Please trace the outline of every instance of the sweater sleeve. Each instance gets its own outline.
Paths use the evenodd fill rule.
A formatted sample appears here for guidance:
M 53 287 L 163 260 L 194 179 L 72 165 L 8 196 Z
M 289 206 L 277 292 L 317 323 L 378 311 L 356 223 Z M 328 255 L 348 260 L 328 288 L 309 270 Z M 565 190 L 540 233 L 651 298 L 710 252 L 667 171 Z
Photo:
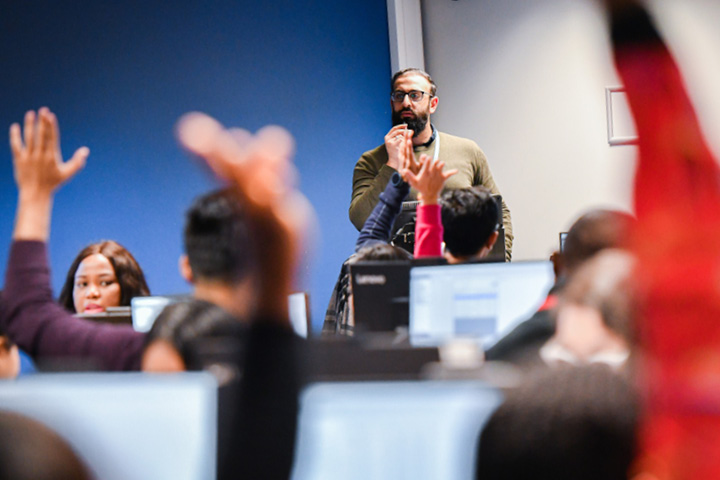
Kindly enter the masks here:
M 475 159 L 478 177 L 474 181 L 475 185 L 482 185 L 492 193 L 498 195 L 502 195 L 491 172 L 487 158 L 481 148 L 475 144 Z M 510 210 L 506 202 L 504 196 L 502 199 L 502 219 L 505 237 L 506 261 L 510 261 L 512 257 L 512 247 L 514 238 L 512 226 L 512 222 Z
M 387 159 L 387 153 L 384 146 L 365 153 L 356 164 L 353 174 L 353 185 L 351 203 L 349 209 L 349 216 L 351 221 L 357 229 L 361 230 L 365 222 L 378 202 L 379 196 L 384 190 L 392 175 L 396 170 L 386 165 Z
M 368 218 L 365 222 L 356 243 L 355 249 L 356 253 L 361 248 L 371 242 L 389 242 L 393 224 L 402 207 L 402 202 L 409 192 L 410 188 L 408 184 L 403 181 L 399 173 L 394 172 L 383 193 L 381 193 L 377 204 Z
M 424 205 L 420 204 L 417 209 L 414 256 L 415 258 L 432 257 L 438 257 L 442 256 L 442 252 L 443 228 L 441 218 L 441 209 L 440 205 Z
M 91 362 L 105 370 L 138 370 L 144 341 L 144 334 L 134 331 L 132 327 L 97 323 L 75 317 L 55 302 L 52 296 L 46 246 L 44 242 L 34 241 L 16 241 L 11 245 L 3 295 L 4 306 L 0 320 L 0 324 L 17 345 L 35 358 L 73 358 Z

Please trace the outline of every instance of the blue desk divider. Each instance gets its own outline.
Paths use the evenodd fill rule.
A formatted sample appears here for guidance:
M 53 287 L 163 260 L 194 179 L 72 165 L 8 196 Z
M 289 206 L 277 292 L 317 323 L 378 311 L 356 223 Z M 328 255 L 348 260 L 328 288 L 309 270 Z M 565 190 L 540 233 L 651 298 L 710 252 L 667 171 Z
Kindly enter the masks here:
M 302 395 L 298 442 L 293 480 L 320 479 L 382 479 L 403 480 L 441 479 L 468 480 L 473 479 L 478 435 L 482 426 L 503 399 L 499 391 L 480 382 L 458 381 L 418 381 L 408 382 L 318 383 L 307 388 Z
M 0 383 L 0 409 L 18 412 L 42 422 L 65 438 L 99 480 L 163 480 L 197 480 L 214 479 L 216 474 L 217 428 L 217 384 L 211 375 L 204 373 L 189 373 L 162 375 L 134 373 L 112 373 L 98 374 L 75 373 L 71 374 L 41 374 Z

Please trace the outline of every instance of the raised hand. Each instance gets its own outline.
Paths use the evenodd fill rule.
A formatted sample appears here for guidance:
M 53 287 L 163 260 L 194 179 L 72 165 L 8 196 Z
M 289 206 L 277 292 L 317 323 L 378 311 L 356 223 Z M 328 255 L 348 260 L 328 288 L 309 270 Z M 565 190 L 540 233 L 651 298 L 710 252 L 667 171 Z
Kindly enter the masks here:
M 447 179 L 458 172 L 457 168 L 446 172 L 442 171 L 445 165 L 443 161 L 433 159 L 424 154 L 420 156 L 418 164 L 420 167 L 416 174 L 411 169 L 407 169 L 403 175 L 404 179 L 414 188 L 418 191 L 418 199 L 423 205 L 437 204 L 440 194 Z
M 258 313 L 262 316 L 287 320 L 287 295 L 291 292 L 307 232 L 314 222 L 314 213 L 308 201 L 294 186 L 296 175 L 291 159 L 294 152 L 294 140 L 288 132 L 279 127 L 266 127 L 254 135 L 239 129 L 227 130 L 213 118 L 200 113 L 191 113 L 182 117 L 178 123 L 177 133 L 181 144 L 191 152 L 203 158 L 216 174 L 231 183 L 245 206 L 249 222 L 255 238 L 259 292 Z
M 16 122 L 10 126 L 10 143 L 13 159 L 15 179 L 21 194 L 40 195 L 50 196 L 57 187 L 68 180 L 84 167 L 89 151 L 87 147 L 80 147 L 69 161 L 63 162 L 61 154 L 59 130 L 56 117 L 49 109 L 42 107 L 36 115 L 32 110 L 26 113 L 24 121 L 24 130 L 21 136 L 21 128 Z
M 88 147 L 80 147 L 68 162 L 63 162 L 61 153 L 59 129 L 55 115 L 43 106 L 38 112 L 28 111 L 25 116 L 23 129 L 16 123 L 10 126 L 10 144 L 12 153 L 15 179 L 19 192 L 19 197 L 13 239 L 18 240 L 33 240 L 46 241 L 49 235 L 51 213 L 53 194 L 58 187 L 71 178 L 84 167 L 89 151 Z
M 388 160 L 387 165 L 392 168 L 399 171 L 402 166 L 403 156 L 406 150 L 408 141 L 411 141 L 414 132 L 408 128 L 404 123 L 391 128 L 384 138 L 386 148 L 388 155 Z

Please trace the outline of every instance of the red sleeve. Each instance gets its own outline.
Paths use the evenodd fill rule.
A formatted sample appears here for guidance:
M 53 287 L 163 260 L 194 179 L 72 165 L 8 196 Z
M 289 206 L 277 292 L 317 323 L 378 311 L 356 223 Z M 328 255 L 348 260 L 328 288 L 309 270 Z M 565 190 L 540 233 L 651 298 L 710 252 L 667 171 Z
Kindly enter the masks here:
M 439 205 L 424 205 L 420 204 L 417 208 L 414 255 L 415 258 L 434 257 L 438 257 L 442 256 L 442 250 L 443 228 L 441 220 L 441 210 Z
M 634 194 L 638 224 L 633 243 L 638 260 L 636 275 L 639 296 L 637 322 L 642 350 L 644 371 L 639 377 L 646 380 L 646 409 L 641 434 L 640 468 L 659 480 L 674 479 L 720 478 L 720 385 L 717 380 L 720 346 L 720 171 L 704 140 L 694 111 L 677 67 L 644 12 L 635 11 L 635 15 L 615 20 L 613 28 L 617 69 L 625 86 L 639 136 L 639 153 Z

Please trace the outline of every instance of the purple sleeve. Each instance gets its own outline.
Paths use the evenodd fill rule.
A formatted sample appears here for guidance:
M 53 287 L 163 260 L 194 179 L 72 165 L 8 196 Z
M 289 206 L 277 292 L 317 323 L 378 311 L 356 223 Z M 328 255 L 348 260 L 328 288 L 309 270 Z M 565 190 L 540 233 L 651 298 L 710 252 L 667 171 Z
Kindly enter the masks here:
M 53 300 L 51 289 L 46 244 L 39 241 L 13 241 L 10 251 L 3 295 L 4 307 L 0 316 L 0 325 L 17 345 L 35 358 L 73 358 L 91 362 L 105 370 L 138 370 L 144 341 L 144 334 L 134 331 L 131 326 L 102 324 L 74 317 Z

